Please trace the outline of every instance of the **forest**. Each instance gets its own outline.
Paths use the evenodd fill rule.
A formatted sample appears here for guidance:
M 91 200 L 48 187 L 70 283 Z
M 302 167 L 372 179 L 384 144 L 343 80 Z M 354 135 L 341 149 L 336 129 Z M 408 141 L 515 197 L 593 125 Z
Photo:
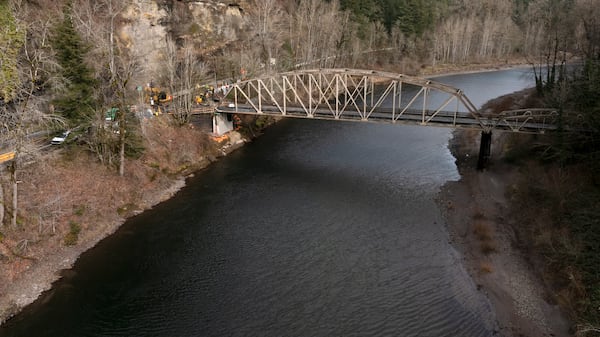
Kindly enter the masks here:
M 441 69 L 459 69 L 473 65 L 497 67 L 512 64 L 525 64 L 536 70 L 536 91 L 546 104 L 560 110 L 561 128 L 551 140 L 538 146 L 525 156 L 534 156 L 544 165 L 552 165 L 566 172 L 576 166 L 586 188 L 569 200 L 547 195 L 542 191 L 529 191 L 523 197 L 540 199 L 546 207 L 556 209 L 554 226 L 568 232 L 569 242 L 557 237 L 537 248 L 557 275 L 557 291 L 568 290 L 573 318 L 587 332 L 598 331 L 600 323 L 600 213 L 600 73 L 600 7 L 597 0 L 253 0 L 221 4 L 228 8 L 240 8 L 241 16 L 237 31 L 226 37 L 206 38 L 205 25 L 190 19 L 188 11 L 191 1 L 155 0 L 156 6 L 166 14 L 160 21 L 166 32 L 160 43 L 161 64 L 145 62 L 120 31 L 136 19 L 124 14 L 141 5 L 141 0 L 0 0 L 0 145 L 16 154 L 2 175 L 0 200 L 0 242 L 19 226 L 19 173 L 27 163 L 39 161 L 43 154 L 29 135 L 42 131 L 50 133 L 68 128 L 78 130 L 78 145 L 85 155 L 123 177 L 128 160 L 140 157 L 144 152 L 140 123 L 130 106 L 139 102 L 137 83 L 159 82 L 170 92 L 191 92 L 196 85 L 303 68 L 351 68 L 380 69 L 416 75 Z M 177 96 L 173 125 L 184 128 L 190 120 L 194 94 Z M 112 128 L 106 128 L 106 110 L 117 111 Z M 575 122 L 585 127 L 579 132 L 572 132 L 567 126 Z

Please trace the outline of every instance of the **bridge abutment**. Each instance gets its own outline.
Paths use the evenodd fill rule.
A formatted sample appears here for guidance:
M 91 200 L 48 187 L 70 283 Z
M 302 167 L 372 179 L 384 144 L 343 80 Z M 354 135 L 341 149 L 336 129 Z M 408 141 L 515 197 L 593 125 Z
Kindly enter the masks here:
M 478 161 L 477 166 L 477 170 L 481 170 L 485 169 L 489 161 L 491 153 L 492 131 L 490 130 L 482 130 L 481 133 L 480 147 Z
M 221 136 L 226 133 L 233 130 L 233 123 L 232 119 L 227 117 L 228 114 L 224 113 L 215 113 L 213 116 L 213 133 L 217 135 L 217 136 Z

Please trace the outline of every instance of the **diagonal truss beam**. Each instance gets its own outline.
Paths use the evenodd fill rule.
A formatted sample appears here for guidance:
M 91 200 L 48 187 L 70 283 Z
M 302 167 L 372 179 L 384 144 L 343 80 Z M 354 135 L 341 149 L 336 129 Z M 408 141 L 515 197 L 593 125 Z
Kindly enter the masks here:
M 313 69 L 287 72 L 267 77 L 238 82 L 230 86 L 224 97 L 224 102 L 230 102 L 228 107 L 220 107 L 219 111 L 224 112 L 254 114 L 265 114 L 290 117 L 382 122 L 393 123 L 408 123 L 424 125 L 477 128 L 487 131 L 497 129 L 519 132 L 552 128 L 556 112 L 531 109 L 529 110 L 506 112 L 493 117 L 482 116 L 474 105 L 460 89 L 422 78 L 388 72 L 354 69 Z

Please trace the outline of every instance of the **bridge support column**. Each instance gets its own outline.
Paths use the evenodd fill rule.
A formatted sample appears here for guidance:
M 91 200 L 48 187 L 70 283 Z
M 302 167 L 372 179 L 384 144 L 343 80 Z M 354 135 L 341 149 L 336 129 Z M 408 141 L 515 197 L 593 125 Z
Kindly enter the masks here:
M 491 130 L 489 131 L 483 130 L 481 133 L 481 137 L 479 154 L 477 166 L 477 170 L 483 170 L 487 166 L 491 153 L 491 148 L 492 134 Z
M 233 123 L 232 119 L 227 117 L 228 114 L 216 113 L 213 116 L 213 133 L 218 136 L 220 136 L 228 132 L 233 130 Z

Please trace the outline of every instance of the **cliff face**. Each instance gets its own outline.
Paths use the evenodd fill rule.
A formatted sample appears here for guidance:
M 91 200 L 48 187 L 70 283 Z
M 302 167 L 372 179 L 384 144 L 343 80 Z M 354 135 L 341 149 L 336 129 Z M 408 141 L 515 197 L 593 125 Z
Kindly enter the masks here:
M 156 78 L 164 64 L 167 37 L 170 37 L 180 45 L 187 39 L 192 40 L 199 54 L 207 54 L 226 47 L 230 44 L 242 38 L 247 28 L 247 23 L 244 17 L 244 7 L 251 5 L 246 1 L 231 2 L 223 1 L 215 1 L 134 0 L 131 6 L 122 14 L 123 22 L 119 34 L 120 40 L 141 63 L 143 78 L 148 81 L 152 78 Z

